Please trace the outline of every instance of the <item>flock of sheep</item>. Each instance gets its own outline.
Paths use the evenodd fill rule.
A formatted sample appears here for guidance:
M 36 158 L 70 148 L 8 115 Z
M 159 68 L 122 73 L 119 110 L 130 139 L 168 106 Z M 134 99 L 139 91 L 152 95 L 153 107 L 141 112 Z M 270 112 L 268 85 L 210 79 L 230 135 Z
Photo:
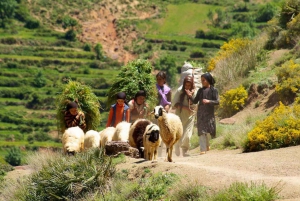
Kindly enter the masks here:
M 182 124 L 180 118 L 176 115 L 165 111 L 162 106 L 156 106 L 153 112 L 152 112 L 157 120 L 157 124 L 145 119 L 139 119 L 134 122 L 135 123 L 121 122 L 115 127 L 108 127 L 99 132 L 92 130 L 86 132 L 86 134 L 78 127 L 72 127 L 67 129 L 64 133 L 62 139 L 64 154 L 72 154 L 94 147 L 105 147 L 107 142 L 118 141 L 128 142 L 130 146 L 138 149 L 140 157 L 152 161 L 157 160 L 157 151 L 162 142 L 166 145 L 167 161 L 172 162 L 172 154 L 173 146 L 181 139 L 183 132 Z

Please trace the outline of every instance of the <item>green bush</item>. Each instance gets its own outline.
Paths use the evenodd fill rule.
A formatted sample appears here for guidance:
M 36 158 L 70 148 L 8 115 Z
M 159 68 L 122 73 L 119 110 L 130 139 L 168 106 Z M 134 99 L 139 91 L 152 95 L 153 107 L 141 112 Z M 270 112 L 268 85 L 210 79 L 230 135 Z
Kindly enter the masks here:
M 89 52 L 92 50 L 92 46 L 90 44 L 86 43 L 85 43 L 83 47 L 83 50 Z
M 194 51 L 190 54 L 190 58 L 201 58 L 205 57 L 205 53 L 203 51 L 199 50 L 195 51 Z
M 31 29 L 35 29 L 39 27 L 40 26 L 40 22 L 38 20 L 34 19 L 27 19 L 25 25 L 26 28 Z
M 268 3 L 262 6 L 261 7 L 257 12 L 256 15 L 256 22 L 266 22 L 272 19 L 275 15 L 277 11 L 276 6 L 270 3 Z
M 110 178 L 115 174 L 115 168 L 110 157 L 104 155 L 103 150 L 93 149 L 86 152 L 80 153 L 73 157 L 63 156 L 45 162 L 40 171 L 36 172 L 28 179 L 26 184 L 24 184 L 24 188 L 19 189 L 16 193 L 15 200 L 33 201 L 42 200 L 78 200 L 83 197 L 86 193 L 90 192 L 97 191 L 101 194 L 105 192 L 110 182 Z
M 76 31 L 72 29 L 68 30 L 65 34 L 65 39 L 71 41 L 76 41 Z
M 171 200 L 176 201 L 195 201 L 200 200 L 198 201 L 205 200 L 209 200 L 209 196 L 206 188 L 205 187 L 195 183 L 188 183 L 184 185 L 176 188 L 174 192 L 171 197 Z
M 7 155 L 5 155 L 5 161 L 11 165 L 13 166 L 17 166 L 21 164 L 21 159 L 22 157 L 20 149 L 17 147 L 13 147 L 9 149 Z
M 155 86 L 155 77 L 151 74 L 152 70 L 152 67 L 150 62 L 146 60 L 142 60 L 138 59 L 130 62 L 126 65 L 121 68 L 120 72 L 112 84 L 107 94 L 107 108 L 111 105 L 116 102 L 115 95 L 121 91 L 125 92 L 127 96 L 127 100 L 133 99 L 136 93 L 140 90 L 145 90 L 147 93 L 147 101 L 151 109 L 157 101 L 157 94 Z

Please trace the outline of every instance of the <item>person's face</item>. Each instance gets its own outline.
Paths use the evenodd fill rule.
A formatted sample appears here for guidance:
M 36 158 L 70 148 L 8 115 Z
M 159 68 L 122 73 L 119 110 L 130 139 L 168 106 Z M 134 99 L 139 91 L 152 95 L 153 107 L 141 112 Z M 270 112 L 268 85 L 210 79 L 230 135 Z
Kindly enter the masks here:
M 76 115 L 78 114 L 78 109 L 76 108 L 72 108 L 69 110 L 71 114 L 75 116 Z
M 136 99 L 137 104 L 141 105 L 142 104 L 145 102 L 145 97 L 143 96 L 138 96 Z
M 117 99 L 117 103 L 120 105 L 123 105 L 124 104 L 124 100 L 122 99 Z
M 209 83 L 204 77 L 201 77 L 201 82 L 203 87 L 209 87 L 210 84 Z
M 156 79 L 157 83 L 159 86 L 163 86 L 165 82 L 165 79 L 161 78 L 163 77 L 158 76 Z
M 192 88 L 192 83 L 190 82 L 185 82 L 184 88 L 187 90 L 191 90 Z

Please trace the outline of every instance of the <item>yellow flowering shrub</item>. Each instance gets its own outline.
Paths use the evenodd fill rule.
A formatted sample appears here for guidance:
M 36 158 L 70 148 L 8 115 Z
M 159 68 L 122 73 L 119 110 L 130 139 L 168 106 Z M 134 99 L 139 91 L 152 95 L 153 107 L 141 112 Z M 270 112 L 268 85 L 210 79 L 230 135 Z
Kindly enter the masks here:
M 291 146 L 300 144 L 300 106 L 299 102 L 295 102 L 293 106 L 286 106 L 280 102 L 280 104 L 274 111 L 274 112 L 261 122 L 257 123 L 256 127 L 248 133 L 247 140 L 244 147 L 244 151 L 258 151 L 268 149 L 273 149 L 283 147 Z
M 276 92 L 280 95 L 281 99 L 281 100 L 285 101 L 292 102 L 296 96 L 299 92 L 300 86 L 300 64 L 296 64 L 292 61 L 290 61 L 282 65 L 282 67 L 278 70 L 276 74 L 278 79 L 278 83 L 275 88 Z
M 242 51 L 244 47 L 252 43 L 251 42 L 249 39 L 243 39 L 239 38 L 237 39 L 232 39 L 228 42 L 226 42 L 221 46 L 220 50 L 214 58 L 213 58 L 209 61 L 207 70 L 210 72 L 210 71 L 214 70 L 218 62 L 231 56 L 235 53 L 238 53 Z
M 240 86 L 240 87 L 226 91 L 225 93 L 220 96 L 220 106 L 218 110 L 219 116 L 224 117 L 229 117 L 233 115 L 237 112 L 243 108 L 248 97 L 248 93 L 247 92 L 243 86 Z

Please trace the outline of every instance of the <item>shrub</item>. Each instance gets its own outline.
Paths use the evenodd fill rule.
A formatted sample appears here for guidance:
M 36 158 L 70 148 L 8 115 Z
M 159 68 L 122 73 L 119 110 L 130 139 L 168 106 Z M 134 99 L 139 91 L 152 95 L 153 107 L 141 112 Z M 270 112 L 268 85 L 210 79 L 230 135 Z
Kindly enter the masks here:
M 73 157 L 61 156 L 57 158 L 48 161 L 44 161 L 44 165 L 42 166 L 41 170 L 35 173 L 28 179 L 26 184 L 16 193 L 15 200 L 23 200 L 27 201 L 32 200 L 78 200 L 83 197 L 87 193 L 93 191 L 97 191 L 103 194 L 110 182 L 110 178 L 115 174 L 115 168 L 110 157 L 104 155 L 103 150 L 93 149 L 87 152 L 81 153 Z
M 127 96 L 127 100 L 133 99 L 137 91 L 141 90 L 145 90 L 147 93 L 147 101 L 151 109 L 157 101 L 157 94 L 155 86 L 155 81 L 154 77 L 151 73 L 152 71 L 152 67 L 150 61 L 138 59 L 127 63 L 128 64 L 122 67 L 119 74 L 118 74 L 109 90 L 107 94 L 107 106 L 109 106 L 116 102 L 115 95 L 121 91 L 125 92 Z
M 279 194 L 280 190 L 277 186 L 269 187 L 266 184 L 262 183 L 260 184 L 252 182 L 250 184 L 246 183 L 236 182 L 232 184 L 231 184 L 229 188 L 222 190 L 212 197 L 212 201 L 226 201 L 241 200 L 248 201 L 252 200 L 259 201 L 272 201 L 277 199 Z
M 299 92 L 300 84 L 300 64 L 296 64 L 291 60 L 292 61 L 286 63 L 279 68 L 276 74 L 278 79 L 278 82 L 275 89 L 278 94 L 279 94 L 282 101 L 287 102 L 292 102 L 296 96 L 300 91 Z
M 272 19 L 275 15 L 277 10 L 275 6 L 273 4 L 269 3 L 268 3 L 264 5 L 257 11 L 256 16 L 257 16 L 256 18 L 256 22 L 266 22 Z
M 39 27 L 40 26 L 40 22 L 38 20 L 34 19 L 27 19 L 25 25 L 26 28 L 31 29 L 35 29 Z
M 178 82 L 177 81 L 176 76 L 177 74 L 176 61 L 175 57 L 168 55 L 167 56 L 161 57 L 158 61 L 156 65 L 156 69 L 166 72 L 167 77 L 167 81 L 168 85 L 172 87 L 172 86 L 176 86 Z
M 64 85 L 62 91 L 62 93 L 57 97 L 56 104 L 56 108 L 58 123 L 58 129 L 60 132 L 64 132 L 65 128 L 64 112 L 69 101 L 78 101 L 79 110 L 83 111 L 85 115 L 86 125 L 86 130 L 97 130 L 98 126 L 100 123 L 100 105 L 99 100 L 90 87 L 75 81 L 69 81 L 68 84 Z
M 65 34 L 65 39 L 66 39 L 70 41 L 76 41 L 76 31 L 72 29 L 68 30 Z
M 209 196 L 207 190 L 207 188 L 196 183 L 186 183 L 188 184 L 178 186 L 172 195 L 172 199 L 170 200 L 178 201 L 203 200 L 208 200 Z
M 245 104 L 246 99 L 247 101 L 248 96 L 247 92 L 243 86 L 241 86 L 235 89 L 232 89 L 226 92 L 220 96 L 220 100 L 219 115 L 222 117 L 229 117 L 233 115 L 237 112 L 242 109 Z
M 5 155 L 5 161 L 11 165 L 13 166 L 17 166 L 21 164 L 21 158 L 22 158 L 20 149 L 17 147 L 11 147 L 8 151 L 7 155 Z
M 298 98 L 292 107 L 283 105 L 280 101 L 280 105 L 271 113 L 271 115 L 266 118 L 262 121 L 257 123 L 254 129 L 249 132 L 248 135 L 247 141 L 245 144 L 244 149 L 246 152 L 255 151 L 259 151 L 267 149 L 273 149 L 283 147 L 298 145 L 300 144 L 300 102 Z
M 227 58 L 231 56 L 236 53 L 238 53 L 237 54 L 242 52 L 246 46 L 248 46 L 251 42 L 250 40 L 246 39 L 232 39 L 228 42 L 226 42 L 221 46 L 220 50 L 215 57 L 210 60 L 208 66 L 208 71 L 212 71 L 216 66 L 219 61 Z
M 100 60 L 103 58 L 102 48 L 102 45 L 98 43 L 97 43 L 94 49 L 96 53 L 96 57 L 99 61 Z
M 190 54 L 190 58 L 201 58 L 205 57 L 205 53 L 203 51 L 197 50 L 198 51 L 194 51 Z
M 83 47 L 84 51 L 90 52 L 92 50 L 92 46 L 90 44 L 86 43 L 85 43 Z

